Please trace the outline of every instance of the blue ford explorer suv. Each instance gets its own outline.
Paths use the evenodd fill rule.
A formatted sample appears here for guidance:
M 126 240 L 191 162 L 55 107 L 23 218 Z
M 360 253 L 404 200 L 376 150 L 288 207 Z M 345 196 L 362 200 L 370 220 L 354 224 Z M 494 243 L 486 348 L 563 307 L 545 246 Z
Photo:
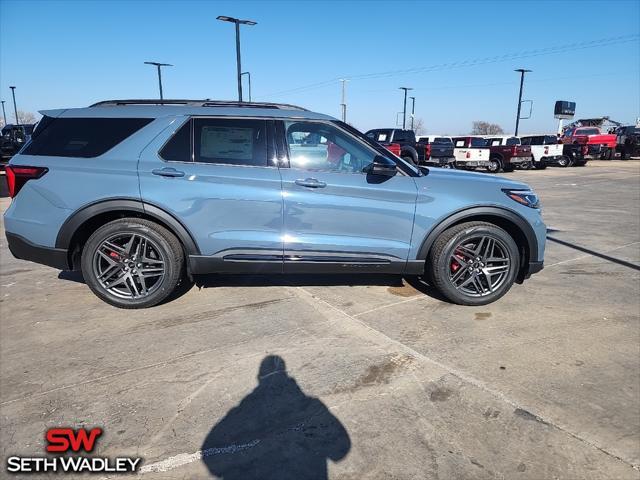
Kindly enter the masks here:
M 386 273 L 422 276 L 449 300 L 462 305 L 483 305 L 502 297 L 510 287 L 542 269 L 546 230 L 536 194 L 526 184 L 470 172 L 419 169 L 397 157 L 350 126 L 331 117 L 290 105 L 186 100 L 125 100 L 100 102 L 87 108 L 45 111 L 29 143 L 9 162 L 7 177 L 12 203 L 4 215 L 8 246 L 15 257 L 66 270 L 81 270 L 88 287 L 104 301 L 122 308 L 150 307 L 168 298 L 180 283 L 202 273 Z

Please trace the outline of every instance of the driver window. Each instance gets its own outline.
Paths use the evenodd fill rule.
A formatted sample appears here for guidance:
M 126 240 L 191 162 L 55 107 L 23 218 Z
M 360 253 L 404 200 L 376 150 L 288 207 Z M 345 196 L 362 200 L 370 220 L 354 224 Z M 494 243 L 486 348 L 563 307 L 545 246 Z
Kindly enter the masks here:
M 290 167 L 299 169 L 341 173 L 362 173 L 371 165 L 376 154 L 341 130 L 329 124 L 309 122 L 285 122 L 287 143 L 289 148 Z

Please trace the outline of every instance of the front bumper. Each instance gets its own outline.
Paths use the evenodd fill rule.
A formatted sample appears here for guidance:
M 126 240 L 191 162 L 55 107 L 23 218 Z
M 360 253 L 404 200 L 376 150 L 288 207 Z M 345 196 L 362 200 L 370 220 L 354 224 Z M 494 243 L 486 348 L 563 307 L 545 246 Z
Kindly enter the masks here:
M 34 262 L 62 270 L 69 270 L 68 255 L 68 251 L 65 249 L 46 247 L 34 244 L 19 235 L 6 232 L 6 236 L 9 249 L 15 258 Z

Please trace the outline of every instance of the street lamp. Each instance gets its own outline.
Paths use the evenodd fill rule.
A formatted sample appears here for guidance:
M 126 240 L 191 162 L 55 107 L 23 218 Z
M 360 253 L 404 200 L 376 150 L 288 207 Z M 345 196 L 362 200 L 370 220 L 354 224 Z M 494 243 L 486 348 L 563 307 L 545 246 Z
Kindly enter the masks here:
M 411 129 L 412 131 L 414 130 L 414 126 L 415 108 L 415 101 L 416 97 L 413 96 L 409 98 L 412 100 L 411 121 Z
M 407 91 L 412 90 L 413 90 L 413 88 L 405 87 L 399 87 L 399 89 L 404 90 L 404 97 L 403 116 L 403 130 L 406 129 L 406 107 L 407 95 Z
M 243 101 L 242 97 L 241 70 L 240 37 L 240 24 L 251 26 L 256 25 L 257 22 L 250 20 L 243 20 L 231 17 L 225 16 L 218 16 L 217 19 L 221 21 L 230 22 L 235 24 L 236 38 L 237 69 L 238 96 L 238 100 L 241 102 Z
M 5 106 L 4 108 L 5 101 L 3 100 L 1 100 L 3 116 L 4 120 L 4 124 L 6 127 L 7 123 L 7 119 L 6 117 Z
M 519 124 L 521 109 L 522 97 L 524 77 L 525 73 L 533 71 L 526 69 L 517 69 L 513 71 L 522 73 L 521 74 L 520 87 L 519 91 L 519 95 L 517 109 L 517 114 L 516 121 L 514 137 L 518 135 Z
M 249 96 L 248 94 L 249 100 L 250 103 L 251 101 L 251 76 L 250 72 L 246 71 L 248 72 L 242 72 L 241 75 L 247 75 L 248 79 L 248 90 Z
M 145 64 L 152 65 L 157 67 L 158 78 L 159 86 L 160 100 L 163 100 L 163 93 L 162 82 L 161 71 L 161 67 L 166 66 L 173 66 L 173 65 L 166 63 L 151 62 L 147 61 L 148 62 L 144 62 Z
M 12 90 L 12 94 L 13 100 L 14 110 L 16 122 L 16 125 L 19 125 L 20 123 L 17 110 L 15 96 L 15 86 L 12 86 L 8 87 Z

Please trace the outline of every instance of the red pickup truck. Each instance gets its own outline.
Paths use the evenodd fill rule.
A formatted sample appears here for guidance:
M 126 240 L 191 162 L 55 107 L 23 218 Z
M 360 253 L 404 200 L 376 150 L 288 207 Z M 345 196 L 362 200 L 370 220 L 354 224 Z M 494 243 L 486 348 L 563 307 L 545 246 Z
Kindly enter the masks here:
M 588 155 L 593 158 L 598 157 L 602 159 L 613 159 L 615 154 L 616 142 L 617 139 L 615 134 L 603 134 L 599 128 L 595 127 L 575 127 L 565 131 L 561 141 L 566 144 L 575 144 L 586 145 L 588 148 Z

